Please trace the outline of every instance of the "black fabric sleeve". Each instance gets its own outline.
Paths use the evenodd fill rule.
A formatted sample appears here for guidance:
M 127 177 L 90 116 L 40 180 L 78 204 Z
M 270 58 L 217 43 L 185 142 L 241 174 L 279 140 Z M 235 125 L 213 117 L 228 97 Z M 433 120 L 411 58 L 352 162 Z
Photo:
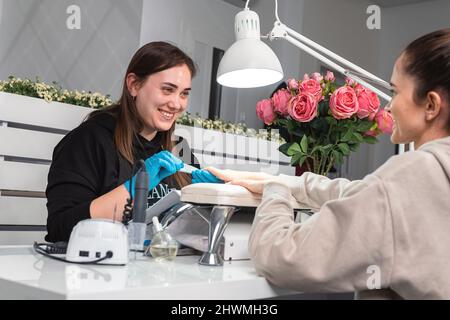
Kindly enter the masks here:
M 109 137 L 102 137 L 102 131 L 92 125 L 83 124 L 67 135 L 55 148 L 53 158 L 48 177 L 48 183 L 46 191 L 48 215 L 47 222 L 47 229 L 48 233 L 45 239 L 50 242 L 63 241 L 68 241 L 73 228 L 79 221 L 90 218 L 90 203 L 102 194 L 102 183 L 105 178 L 106 143 Z

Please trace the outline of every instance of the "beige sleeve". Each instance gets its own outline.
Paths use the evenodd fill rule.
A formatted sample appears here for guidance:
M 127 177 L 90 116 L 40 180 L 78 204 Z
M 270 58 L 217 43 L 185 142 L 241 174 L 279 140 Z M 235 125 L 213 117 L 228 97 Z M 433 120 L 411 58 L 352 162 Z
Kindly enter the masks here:
M 320 211 L 302 224 L 293 221 L 293 210 L 288 200 L 290 193 L 289 188 L 277 182 L 271 182 L 266 185 L 261 203 L 256 212 L 249 240 L 249 250 L 257 272 L 276 285 L 301 291 L 316 292 L 348 292 L 366 290 L 372 286 L 386 287 L 390 282 L 393 260 L 393 239 L 392 222 L 388 200 L 382 184 L 375 183 L 344 198 L 327 202 Z
M 356 180 L 352 181 L 342 178 L 330 179 L 324 176 L 309 172 L 305 172 L 301 177 L 290 176 L 282 174 L 277 177 L 276 181 L 287 185 L 298 202 L 314 209 L 319 209 L 325 202 L 343 197 L 347 194 L 360 189 L 367 185 L 363 180 Z

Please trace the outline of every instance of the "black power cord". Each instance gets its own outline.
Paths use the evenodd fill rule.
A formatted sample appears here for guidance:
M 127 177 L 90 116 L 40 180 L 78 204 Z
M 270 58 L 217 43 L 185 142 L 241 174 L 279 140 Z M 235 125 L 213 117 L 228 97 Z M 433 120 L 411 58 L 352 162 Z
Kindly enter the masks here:
M 38 244 L 46 253 L 51 254 L 66 254 L 68 242 L 64 242 L 60 241 L 62 242 L 48 243 L 42 243 Z
M 56 257 L 51 254 L 62 254 L 66 253 L 67 243 L 63 242 L 58 242 L 54 244 L 48 243 L 40 243 L 34 242 L 33 249 L 38 253 L 55 260 L 69 263 L 89 265 L 90 264 L 99 264 L 99 262 L 112 258 L 114 252 L 110 251 L 107 251 L 105 256 L 91 261 L 83 261 L 79 262 L 67 260 L 61 257 Z
M 128 200 L 124 206 L 124 208 L 122 222 L 126 227 L 132 218 L 133 208 L 132 199 L 131 197 L 126 199 Z

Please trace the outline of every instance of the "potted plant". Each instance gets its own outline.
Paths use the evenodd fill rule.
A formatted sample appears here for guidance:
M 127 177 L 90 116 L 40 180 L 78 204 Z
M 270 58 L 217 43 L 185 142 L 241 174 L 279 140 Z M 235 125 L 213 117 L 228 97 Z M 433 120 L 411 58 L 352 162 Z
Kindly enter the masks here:
M 257 103 L 256 110 L 258 117 L 268 125 L 275 125 L 286 130 L 282 137 L 287 141 L 279 147 L 280 151 L 291 158 L 290 164 L 296 166 L 303 171 L 309 171 L 326 176 L 333 166 L 342 163 L 344 158 L 356 151 L 361 143 L 368 143 L 373 144 L 377 142 L 377 136 L 382 133 L 391 133 L 393 122 L 390 113 L 381 108 L 378 96 L 373 92 L 348 78 L 342 86 L 338 85 L 332 72 L 328 71 L 325 77 L 319 73 L 305 74 L 303 80 L 289 79 L 285 89 L 280 89 L 269 99 L 262 100 Z

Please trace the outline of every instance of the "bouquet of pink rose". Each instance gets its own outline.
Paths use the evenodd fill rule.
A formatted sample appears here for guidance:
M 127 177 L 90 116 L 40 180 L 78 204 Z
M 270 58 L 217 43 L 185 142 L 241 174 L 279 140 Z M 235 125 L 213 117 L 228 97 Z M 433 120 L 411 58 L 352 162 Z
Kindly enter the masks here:
M 286 129 L 287 134 L 281 134 L 287 142 L 280 146 L 279 150 L 286 155 L 291 157 L 291 165 L 306 166 L 306 170 L 323 175 L 327 175 L 334 164 L 341 164 L 344 158 L 357 149 L 361 143 L 376 143 L 378 134 L 392 132 L 393 121 L 390 113 L 380 108 L 380 102 L 378 96 L 373 92 L 348 78 L 344 86 L 338 86 L 335 82 L 335 77 L 329 70 L 325 76 L 315 72 L 310 76 L 306 74 L 301 82 L 291 78 L 287 83 L 287 89 L 280 89 L 269 99 L 265 99 L 257 103 L 256 109 L 258 117 L 268 125 L 276 125 Z

